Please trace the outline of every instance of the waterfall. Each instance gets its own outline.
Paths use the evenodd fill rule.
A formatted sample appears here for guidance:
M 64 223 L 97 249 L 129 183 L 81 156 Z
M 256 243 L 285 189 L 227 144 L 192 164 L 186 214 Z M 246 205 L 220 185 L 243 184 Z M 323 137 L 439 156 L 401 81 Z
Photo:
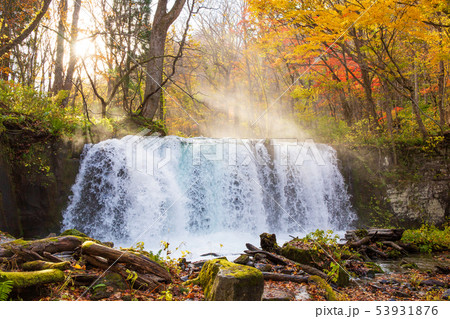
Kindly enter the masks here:
M 279 237 L 302 234 L 319 229 L 345 230 L 355 218 L 343 178 L 338 168 L 335 150 L 329 146 L 310 142 L 298 143 L 287 140 L 251 140 L 128 136 L 121 139 L 107 140 L 95 145 L 85 145 L 79 173 L 72 189 L 73 194 L 63 215 L 63 229 L 75 228 L 99 240 L 112 241 L 117 245 L 129 246 L 143 241 L 147 248 L 157 249 L 161 240 L 196 253 L 224 250 L 242 249 L 246 241 L 258 242 L 258 235 L 263 232 L 276 233 Z

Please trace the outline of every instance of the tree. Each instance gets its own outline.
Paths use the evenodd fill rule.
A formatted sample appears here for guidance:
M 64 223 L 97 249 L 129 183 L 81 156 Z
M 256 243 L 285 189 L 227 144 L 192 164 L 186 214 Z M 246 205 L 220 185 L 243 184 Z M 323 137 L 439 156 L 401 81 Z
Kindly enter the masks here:
M 0 57 L 2 57 L 10 51 L 14 46 L 18 45 L 32 33 L 36 29 L 39 24 L 41 20 L 45 15 L 50 5 L 51 0 L 44 0 L 41 8 L 36 14 L 32 21 L 14 38 L 8 41 L 0 46 Z M 2 21 L 2 29 L 7 28 L 9 26 L 4 26 Z M 5 1 L 4 4 L 5 4 L 9 1 Z
M 161 88 L 163 81 L 163 75 L 165 48 L 166 40 L 169 27 L 173 24 L 180 14 L 187 0 L 176 0 L 171 10 L 167 11 L 168 0 L 158 0 L 157 6 L 152 23 L 152 27 L 149 38 L 149 47 L 147 55 L 148 59 L 155 58 L 151 63 L 147 63 L 146 72 L 146 86 L 143 101 L 141 105 L 141 114 L 148 119 L 152 120 L 160 106 L 161 96 Z

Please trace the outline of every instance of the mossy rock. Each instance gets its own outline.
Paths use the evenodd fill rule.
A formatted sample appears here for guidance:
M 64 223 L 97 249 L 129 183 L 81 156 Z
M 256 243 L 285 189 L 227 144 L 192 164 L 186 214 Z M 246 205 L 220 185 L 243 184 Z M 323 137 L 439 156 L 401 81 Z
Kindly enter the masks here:
M 365 262 L 364 265 L 365 268 L 368 268 L 367 275 L 369 277 L 375 277 L 375 274 L 381 273 L 385 273 L 384 272 L 381 267 L 377 264 L 373 262 Z
M 245 265 L 250 261 L 250 257 L 248 255 L 244 254 L 242 255 L 241 255 L 237 258 L 234 260 L 234 263 L 238 264 Z
M 13 281 L 13 288 L 23 288 L 45 284 L 52 283 L 62 282 L 66 279 L 63 271 L 56 269 L 49 269 L 47 270 L 36 271 L 30 272 L 4 272 L 0 271 L 0 276 L 4 276 L 8 280 Z
M 90 238 L 90 237 L 83 233 L 75 229 L 68 229 L 60 234 L 60 236 L 75 236 L 79 237 Z
M 295 247 L 292 245 L 288 243 L 282 246 L 281 255 L 285 257 L 298 263 L 305 264 L 312 264 L 313 262 L 313 256 L 316 255 L 316 252 L 312 250 L 308 249 L 302 249 Z
M 419 268 L 416 263 L 409 263 L 403 262 L 400 264 L 400 268 L 401 267 L 405 269 L 417 269 Z
M 247 266 L 236 264 L 224 259 L 215 259 L 207 261 L 204 265 L 198 277 L 191 281 L 186 282 L 187 285 L 192 283 L 201 285 L 204 290 L 205 299 L 213 301 L 260 301 L 264 290 L 264 281 L 262 273 L 257 269 Z
M 126 282 L 123 277 L 120 274 L 112 272 L 107 274 L 102 278 L 102 279 L 97 282 L 118 290 L 125 290 L 129 288 Z
M 325 294 L 325 299 L 328 301 L 338 301 L 342 300 L 338 293 L 335 292 L 332 288 L 323 278 L 316 276 L 310 276 L 308 280 L 310 282 L 312 282 L 316 284 L 320 289 L 324 290 Z

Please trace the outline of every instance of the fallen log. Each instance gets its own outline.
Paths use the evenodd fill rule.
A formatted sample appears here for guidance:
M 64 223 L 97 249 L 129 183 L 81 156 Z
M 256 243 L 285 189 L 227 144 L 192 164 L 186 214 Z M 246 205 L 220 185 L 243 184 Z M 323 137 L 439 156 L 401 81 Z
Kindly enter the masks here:
M 119 274 L 125 279 L 129 279 L 130 273 L 127 268 L 119 264 L 110 264 L 102 258 L 86 255 L 82 255 L 82 258 L 89 263 L 94 266 L 106 270 L 110 270 Z M 155 277 L 151 277 L 151 275 L 147 275 L 136 273 L 135 284 L 134 288 L 141 289 L 147 289 L 154 290 L 159 288 L 163 286 L 163 284 L 157 281 Z
M 402 247 L 391 241 L 383 241 L 382 244 L 389 246 L 397 250 L 406 255 L 407 253 Z
M 13 256 L 15 250 L 27 250 L 36 253 L 40 255 L 44 252 L 47 252 L 51 254 L 64 251 L 73 251 L 82 244 L 84 238 L 73 236 L 65 236 L 63 237 L 54 237 L 31 241 L 17 240 L 1 244 L 0 247 L 0 257 L 9 257 Z
M 353 242 L 349 242 L 348 245 L 349 247 L 353 248 L 357 248 L 367 244 L 371 242 L 371 237 L 369 236 L 367 236 L 357 241 Z
M 264 279 L 264 280 L 283 281 L 287 281 L 299 283 L 307 283 L 309 278 L 309 276 L 299 276 L 283 274 L 267 272 L 262 272 Z
M 380 256 L 385 259 L 389 258 L 388 257 L 388 255 L 381 251 L 370 246 L 367 246 L 366 249 L 368 251 L 370 251 L 375 254 Z
M 44 251 L 42 254 L 43 257 L 47 260 L 51 262 L 59 263 L 64 262 L 64 260 L 55 256 L 48 252 Z
M 318 276 L 324 279 L 328 279 L 328 277 L 325 273 L 314 267 L 298 263 L 285 257 L 272 253 L 259 249 L 255 246 L 251 244 L 247 243 L 246 246 L 249 249 L 244 251 L 246 254 L 253 255 L 260 253 L 266 255 L 268 259 L 278 264 L 283 265 L 288 265 L 290 264 L 298 266 L 302 270 L 309 274 Z
M 71 274 L 71 278 L 73 281 L 74 285 L 81 286 L 89 286 L 95 282 L 98 278 L 98 275 L 86 273 L 80 273 L 82 274 L 76 273 L 75 274 Z
M 13 285 L 13 288 L 24 288 L 39 285 L 53 283 L 61 282 L 65 280 L 65 275 L 61 270 L 55 269 L 49 269 L 47 270 L 36 271 L 30 272 L 4 272 L 0 271 L 0 276 L 4 276 L 8 280 L 12 281 Z
M 397 241 L 401 239 L 403 234 L 405 230 L 403 229 L 378 229 L 374 228 L 376 229 L 368 229 L 368 236 L 371 237 L 372 241 L 385 241 L 383 240 L 390 241 Z
M 22 265 L 22 269 L 28 271 L 34 271 L 38 270 L 53 269 L 66 270 L 70 268 L 71 266 L 69 261 L 57 263 L 49 262 L 48 262 L 40 260 L 35 260 L 37 261 L 32 261 L 25 263 Z
M 121 251 L 95 243 L 91 241 L 88 241 L 82 244 L 82 254 L 95 257 L 97 256 L 102 257 L 110 261 L 118 263 L 124 263 L 136 270 L 142 274 L 152 274 L 158 277 L 163 281 L 167 282 L 171 282 L 171 275 L 164 267 L 157 263 L 147 258 L 125 251 Z

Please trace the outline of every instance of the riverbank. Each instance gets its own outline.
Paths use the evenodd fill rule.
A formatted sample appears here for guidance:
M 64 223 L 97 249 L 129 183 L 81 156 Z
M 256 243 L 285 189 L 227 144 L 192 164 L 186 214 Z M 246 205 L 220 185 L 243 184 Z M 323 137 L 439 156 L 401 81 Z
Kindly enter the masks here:
M 274 241 L 275 237 L 269 234 L 262 234 L 260 248 L 248 243 L 247 248 L 232 264 L 245 270 L 254 269 L 264 277 L 264 288 L 257 300 L 380 300 L 448 300 L 450 292 L 450 249 L 436 244 L 428 253 L 420 253 L 421 244 L 414 245 L 408 232 L 396 243 L 414 252 L 394 255 L 392 247 L 382 246 L 377 242 L 365 242 L 368 248 L 378 251 L 379 256 L 364 256 L 360 246 L 356 248 L 357 240 L 338 245 L 327 232 L 315 232 L 304 238 L 296 238 L 280 246 Z M 59 262 L 63 276 L 54 282 L 14 287 L 7 300 L 189 300 L 194 301 L 208 299 L 208 288 L 196 280 L 210 262 L 204 260 L 191 262 L 183 258 L 171 258 L 167 246 L 157 253 L 145 251 L 142 244 L 130 249 L 113 249 L 111 243 L 102 243 L 73 230 L 56 237 L 29 242 L 14 239 L 5 233 L 1 233 L 0 256 L 0 268 L 3 283 L 11 272 L 27 273 L 24 268 L 29 268 L 30 260 L 41 258 L 50 269 L 56 269 L 55 260 Z M 142 260 L 154 265 L 146 270 L 155 272 L 154 267 L 162 269 L 157 272 L 159 277 L 144 275 Z M 149 278 L 156 279 L 157 285 L 144 287 L 143 282 L 151 283 Z M 292 255 L 293 247 L 304 255 Z M 213 258 L 225 258 L 211 252 Z M 165 270 L 168 275 L 162 280 Z M 329 262 L 330 258 L 338 263 Z

